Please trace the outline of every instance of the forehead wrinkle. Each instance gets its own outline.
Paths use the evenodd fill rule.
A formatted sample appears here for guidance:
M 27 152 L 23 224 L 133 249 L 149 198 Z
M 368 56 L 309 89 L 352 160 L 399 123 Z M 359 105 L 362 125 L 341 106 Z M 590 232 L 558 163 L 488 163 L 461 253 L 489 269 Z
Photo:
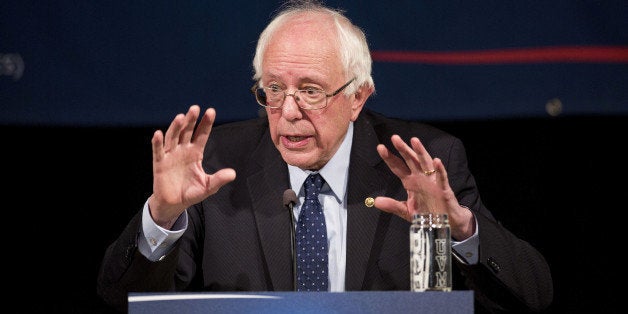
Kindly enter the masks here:
M 279 78 L 293 77 L 301 81 L 318 81 L 326 83 L 336 75 L 342 74 L 342 67 L 337 44 L 335 40 L 335 29 L 330 19 L 324 15 L 306 12 L 293 17 L 282 26 L 277 29 L 270 39 L 262 61 L 263 77 Z M 309 40 L 304 40 L 305 36 Z
M 263 73 L 262 77 L 266 79 L 273 79 L 282 81 L 288 78 L 293 78 L 300 82 L 316 82 L 322 84 L 329 84 L 329 81 L 335 76 L 340 75 L 342 71 L 339 60 L 333 59 L 338 53 L 317 53 L 315 55 L 308 51 L 292 51 L 288 52 L 280 49 L 280 53 L 275 54 L 269 50 L 263 64 Z
M 274 58 L 270 58 L 266 60 L 266 72 L 264 76 L 272 78 L 281 78 L 287 75 L 290 76 L 294 76 L 301 80 L 309 78 L 313 80 L 320 80 L 329 75 L 330 71 L 330 58 L 326 57 L 317 57 L 307 56 L 308 60 L 296 54 L 281 56 Z

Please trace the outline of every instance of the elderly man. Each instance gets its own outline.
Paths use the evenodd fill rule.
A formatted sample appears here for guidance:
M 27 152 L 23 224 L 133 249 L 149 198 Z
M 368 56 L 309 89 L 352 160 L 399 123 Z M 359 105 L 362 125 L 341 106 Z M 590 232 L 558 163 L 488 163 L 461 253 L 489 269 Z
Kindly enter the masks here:
M 165 133 L 156 130 L 152 140 L 154 185 L 152 195 L 116 241 L 106 251 L 98 280 L 98 292 L 107 303 L 124 310 L 129 291 L 302 291 L 410 290 L 409 260 L 409 228 L 412 215 L 421 212 L 446 213 L 450 220 L 454 266 L 454 289 L 474 289 L 476 310 L 543 310 L 552 302 L 553 286 L 548 264 L 536 249 L 501 226 L 482 203 L 474 179 L 467 166 L 466 153 L 459 139 L 428 125 L 387 118 L 363 107 L 374 90 L 369 49 L 363 32 L 340 12 L 311 1 L 285 7 L 261 33 L 253 62 L 255 70 L 253 92 L 257 102 L 265 109 L 266 117 L 212 127 L 217 112 L 211 107 L 202 114 L 198 106 L 191 106 L 187 112 L 176 116 Z M 311 263 L 292 267 L 293 260 L 291 227 L 297 234 L 297 254 L 311 254 Z M 283 192 L 290 189 L 297 192 L 290 218 L 282 201 Z M 314 254 L 302 246 L 301 240 L 315 236 L 307 245 L 317 248 Z

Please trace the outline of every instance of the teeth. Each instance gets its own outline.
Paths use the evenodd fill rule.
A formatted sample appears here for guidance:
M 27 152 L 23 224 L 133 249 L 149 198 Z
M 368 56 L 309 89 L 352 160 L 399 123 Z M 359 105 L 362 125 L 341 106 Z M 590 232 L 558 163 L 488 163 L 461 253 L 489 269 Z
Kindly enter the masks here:
M 304 138 L 305 137 L 295 136 L 287 136 L 287 139 L 293 142 L 297 142 L 303 140 Z

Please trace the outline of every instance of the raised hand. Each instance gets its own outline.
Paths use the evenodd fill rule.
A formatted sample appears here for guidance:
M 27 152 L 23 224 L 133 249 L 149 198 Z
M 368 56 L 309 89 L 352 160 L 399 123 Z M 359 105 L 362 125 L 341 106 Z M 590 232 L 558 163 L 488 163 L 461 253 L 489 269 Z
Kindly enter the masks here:
M 153 193 L 149 199 L 149 205 L 151 216 L 156 223 L 164 228 L 169 229 L 184 210 L 194 204 L 217 192 L 219 188 L 235 179 L 236 174 L 234 170 L 229 168 L 219 170 L 213 174 L 205 173 L 202 164 L 204 149 L 212 128 L 216 114 L 213 108 L 207 109 L 195 130 L 196 123 L 201 109 L 198 105 L 192 105 L 186 114 L 178 114 L 173 120 L 164 135 L 159 129 L 155 132 L 151 141 L 152 145 L 153 167 Z
M 459 205 L 455 195 L 449 184 L 446 170 L 440 158 L 432 158 L 417 137 L 410 138 L 410 147 L 397 135 L 393 135 L 390 140 L 403 159 L 394 155 L 382 144 L 377 146 L 378 153 L 392 171 L 401 181 L 408 194 L 407 201 L 400 201 L 387 197 L 376 197 L 374 206 L 383 211 L 392 213 L 410 222 L 414 214 L 423 213 L 441 213 L 448 214 L 453 237 L 458 240 L 466 239 L 474 233 L 474 219 L 470 210 Z

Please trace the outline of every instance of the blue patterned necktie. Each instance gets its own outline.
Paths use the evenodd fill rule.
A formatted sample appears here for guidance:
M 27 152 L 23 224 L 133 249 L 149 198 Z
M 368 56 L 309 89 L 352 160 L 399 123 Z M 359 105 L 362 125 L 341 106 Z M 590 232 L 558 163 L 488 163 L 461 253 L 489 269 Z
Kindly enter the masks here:
M 327 234 L 325 220 L 322 208 L 318 198 L 319 193 L 324 183 L 324 179 L 318 173 L 310 175 L 304 182 L 305 200 L 299 214 L 296 230 L 297 262 L 297 269 L 298 291 L 328 291 L 328 257 Z

